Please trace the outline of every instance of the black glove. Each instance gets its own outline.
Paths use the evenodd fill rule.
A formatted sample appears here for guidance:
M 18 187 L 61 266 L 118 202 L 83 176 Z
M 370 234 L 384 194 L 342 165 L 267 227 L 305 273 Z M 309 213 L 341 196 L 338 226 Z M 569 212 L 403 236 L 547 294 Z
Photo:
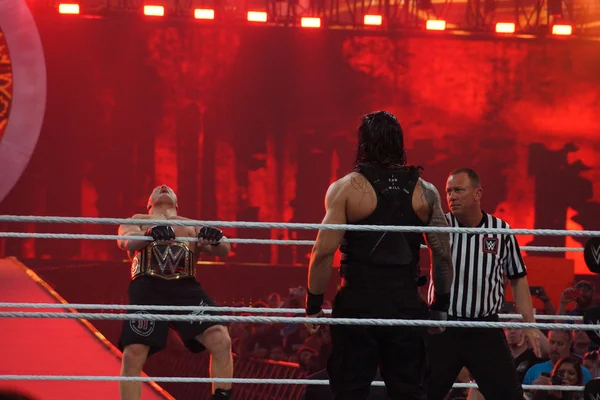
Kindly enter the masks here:
M 449 307 L 450 301 L 450 294 L 438 294 L 438 293 L 434 291 L 433 300 L 429 307 L 432 310 L 443 312 L 447 313 Z
M 211 245 L 215 246 L 219 245 L 220 241 L 221 240 L 223 236 L 223 232 L 220 230 L 216 228 L 212 227 L 205 227 L 201 228 L 198 234 L 198 239 L 202 239 L 216 242 Z
M 446 321 L 447 319 L 448 313 L 445 311 L 441 311 L 429 308 L 429 314 L 428 316 L 430 320 L 442 321 Z
M 155 240 L 159 241 L 163 241 L 174 240 L 176 237 L 175 233 L 172 227 L 170 226 L 159 225 L 155 225 L 147 229 L 145 235 L 150 236 Z
M 441 295 L 434 291 L 433 300 L 429 307 L 429 313 L 428 318 L 431 320 L 446 321 L 448 316 L 448 311 L 450 300 L 450 293 Z M 432 329 L 441 332 L 445 329 L 443 328 L 432 328 L 434 327 L 430 328 L 430 333 Z

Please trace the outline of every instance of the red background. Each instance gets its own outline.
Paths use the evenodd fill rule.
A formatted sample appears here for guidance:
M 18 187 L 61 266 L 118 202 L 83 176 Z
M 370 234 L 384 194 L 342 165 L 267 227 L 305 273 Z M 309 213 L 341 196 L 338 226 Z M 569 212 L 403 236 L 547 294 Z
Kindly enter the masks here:
M 74 216 L 127 217 L 144 210 L 148 194 L 155 185 L 165 183 L 177 190 L 182 216 L 208 220 L 319 222 L 323 215 L 323 196 L 329 183 L 350 170 L 354 156 L 357 124 L 364 113 L 383 108 L 397 114 L 405 130 L 409 162 L 425 166 L 424 177 L 442 190 L 447 173 L 455 167 L 475 167 L 481 174 L 484 186 L 484 209 L 506 219 L 515 228 L 600 229 L 600 163 L 596 155 L 600 147 L 600 51 L 597 43 L 569 40 L 477 40 L 431 36 L 390 38 L 350 32 L 267 27 L 209 28 L 188 24 L 130 18 L 72 19 L 58 17 L 37 19 L 47 58 L 48 101 L 43 130 L 36 151 L 20 182 L 0 205 L 1 213 Z M 113 241 L 10 240 L 1 240 L 2 253 L 26 259 L 114 260 L 124 257 Z M 229 261 L 293 265 L 306 265 L 310 247 L 238 246 Z M 36 232 L 116 233 L 116 226 L 93 226 L 30 224 L 20 228 Z M 314 239 L 315 231 L 225 230 L 230 237 L 245 237 Z M 520 245 L 582 246 L 571 238 L 521 236 Z M 0 229 L 16 230 L 15 225 L 3 224 Z M 576 272 L 586 272 L 579 261 Z M 554 258 L 564 254 L 545 253 Z
M 328 184 L 351 169 L 356 143 L 356 128 L 363 113 L 384 108 L 396 114 L 404 127 L 409 163 L 423 165 L 425 178 L 442 189 L 449 170 L 472 166 L 480 172 L 484 187 L 483 207 L 518 228 L 600 229 L 600 73 L 600 44 L 573 40 L 477 40 L 431 36 L 386 38 L 351 32 L 260 27 L 234 28 L 207 28 L 189 24 L 117 18 L 97 19 L 39 18 L 38 23 L 46 55 L 48 79 L 47 111 L 38 146 L 24 175 L 0 207 L 2 214 L 125 217 L 144 211 L 148 194 L 155 185 L 165 183 L 177 190 L 182 216 L 207 220 L 320 222 L 324 214 L 323 197 Z M 125 303 L 129 271 L 114 241 L 0 239 L 0 255 L 13 255 L 24 260 L 70 302 Z M 199 267 L 199 278 L 219 303 L 250 302 L 271 292 L 305 284 L 306 266 L 310 247 L 242 245 L 224 265 Z M 571 283 L 554 271 L 571 266 L 537 258 L 530 279 L 533 285 L 546 285 L 556 306 L 560 290 Z M 116 234 L 116 225 L 0 224 L 0 231 L 91 233 Z M 237 230 L 225 229 L 227 236 L 245 238 L 315 239 L 315 231 Z M 520 245 L 582 246 L 572 238 L 519 236 Z M 115 344 L 121 324 L 117 321 L 98 321 L 93 323 Z M 578 260 L 575 273 L 586 273 L 579 256 L 567 255 Z M 543 253 L 547 257 L 564 257 L 559 253 Z

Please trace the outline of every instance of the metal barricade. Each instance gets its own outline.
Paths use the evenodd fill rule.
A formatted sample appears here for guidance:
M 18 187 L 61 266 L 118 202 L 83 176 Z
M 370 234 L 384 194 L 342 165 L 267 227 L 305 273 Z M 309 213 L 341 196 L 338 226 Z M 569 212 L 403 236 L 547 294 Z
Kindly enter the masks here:
M 198 354 L 192 354 L 185 350 L 181 351 L 167 351 L 159 353 L 149 359 L 145 371 L 150 376 L 169 376 L 208 377 L 209 367 L 209 354 L 205 352 Z M 234 355 L 234 378 L 290 379 L 304 379 L 307 374 L 294 363 L 266 360 L 244 359 Z M 304 389 L 305 385 L 255 384 L 235 384 L 232 400 L 299 400 Z M 211 399 L 211 385 L 202 383 L 161 383 L 162 387 L 179 400 Z

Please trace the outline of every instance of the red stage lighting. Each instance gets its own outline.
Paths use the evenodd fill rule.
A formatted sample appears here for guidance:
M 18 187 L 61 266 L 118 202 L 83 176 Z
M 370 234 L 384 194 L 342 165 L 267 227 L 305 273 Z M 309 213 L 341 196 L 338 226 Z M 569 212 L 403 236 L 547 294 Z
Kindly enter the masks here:
M 267 22 L 267 14 L 266 12 L 248 11 L 247 16 L 247 20 L 250 22 Z
M 557 24 L 552 26 L 552 35 L 568 36 L 572 34 L 573 29 L 571 25 L 567 25 Z
M 496 33 L 514 33 L 516 28 L 514 23 L 497 22 L 496 27 Z
M 194 16 L 196 19 L 213 20 L 214 20 L 215 16 L 215 11 L 211 9 L 195 9 L 194 12 Z
M 303 17 L 301 20 L 301 26 L 305 28 L 318 28 L 321 26 L 321 22 L 320 18 L 308 17 Z
M 427 20 L 426 25 L 426 29 L 429 30 L 433 30 L 442 31 L 446 29 L 446 21 L 442 20 Z
M 165 11 L 163 6 L 151 5 L 145 5 L 144 8 L 144 15 L 151 16 L 163 16 L 165 15 Z
M 58 10 L 60 14 L 79 14 L 80 12 L 80 8 L 79 4 L 70 4 L 62 3 L 58 5 Z
M 382 25 L 382 16 L 380 15 L 365 15 L 364 18 L 364 25 L 371 25 L 378 26 Z

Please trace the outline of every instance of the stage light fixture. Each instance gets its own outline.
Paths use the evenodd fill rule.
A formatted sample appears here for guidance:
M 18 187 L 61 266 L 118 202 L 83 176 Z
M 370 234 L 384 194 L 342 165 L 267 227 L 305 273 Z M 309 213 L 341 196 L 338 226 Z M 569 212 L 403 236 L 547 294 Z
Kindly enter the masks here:
M 144 15 L 149 16 L 163 16 L 165 15 L 165 11 L 163 6 L 155 5 L 144 5 Z
M 567 36 L 572 35 L 572 31 L 573 29 L 571 25 L 559 24 L 555 24 L 552 28 L 552 34 L 554 35 L 563 36 Z
M 302 18 L 301 19 L 301 26 L 305 28 L 318 28 L 321 26 L 321 22 L 320 18 L 310 17 L 304 17 Z
M 79 4 L 74 4 L 62 3 L 58 5 L 58 10 L 60 14 L 80 14 L 80 8 Z
M 265 12 L 252 11 L 248 11 L 247 16 L 247 20 L 250 22 L 267 22 L 267 13 Z
M 215 11 L 212 9 L 195 9 L 194 12 L 194 19 L 210 20 L 214 20 L 215 16 Z
M 498 22 L 496 25 L 495 29 L 496 33 L 514 33 L 516 29 L 515 25 L 514 23 Z
M 365 15 L 364 18 L 364 25 L 367 25 L 378 26 L 382 25 L 382 16 L 380 15 Z
M 442 20 L 427 20 L 426 25 L 426 29 L 429 30 L 444 31 L 446 28 L 446 21 Z

